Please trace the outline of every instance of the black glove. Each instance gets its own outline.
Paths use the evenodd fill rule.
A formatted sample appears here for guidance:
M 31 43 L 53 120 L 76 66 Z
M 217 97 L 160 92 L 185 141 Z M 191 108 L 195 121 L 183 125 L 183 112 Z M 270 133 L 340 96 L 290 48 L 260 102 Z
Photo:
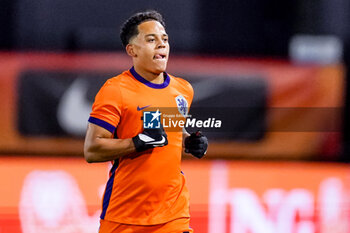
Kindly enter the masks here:
M 166 146 L 168 143 L 167 136 L 162 126 L 160 128 L 144 129 L 144 131 L 136 136 L 132 138 L 134 144 L 136 149 L 136 151 L 140 152 L 151 148 L 158 147 Z
M 208 146 L 208 141 L 207 137 L 203 135 L 200 131 L 196 131 L 198 132 L 193 133 L 189 136 L 185 138 L 185 151 L 186 153 L 190 153 L 196 157 L 199 158 L 201 158 L 206 154 Z

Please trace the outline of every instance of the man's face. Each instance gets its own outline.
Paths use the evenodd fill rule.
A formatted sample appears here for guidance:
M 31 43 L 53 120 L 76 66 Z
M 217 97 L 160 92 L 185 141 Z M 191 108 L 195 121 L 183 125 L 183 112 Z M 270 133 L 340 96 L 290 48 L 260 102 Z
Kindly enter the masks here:
M 167 64 L 169 53 L 169 49 L 168 36 L 163 26 L 157 21 L 152 20 L 141 23 L 138 27 L 139 34 L 135 37 L 131 39 L 130 43 L 133 47 L 133 49 L 135 56 L 133 56 L 134 60 L 134 65 L 143 70 L 151 73 L 158 74 L 165 71 Z

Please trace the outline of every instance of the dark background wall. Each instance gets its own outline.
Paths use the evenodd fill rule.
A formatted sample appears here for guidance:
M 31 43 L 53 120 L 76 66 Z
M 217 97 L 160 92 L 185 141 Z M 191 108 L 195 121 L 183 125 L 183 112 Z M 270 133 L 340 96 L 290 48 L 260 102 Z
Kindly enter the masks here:
M 248 0 L 244 1 L 234 0 L 219 0 L 215 1 L 203 0 L 180 0 L 176 1 L 166 0 L 158 0 L 140 1 L 134 0 L 102 1 L 92 0 L 88 1 L 78 0 L 73 1 L 65 0 L 0 0 L 0 49 L 31 50 L 121 50 L 119 35 L 119 28 L 122 22 L 134 12 L 144 9 L 158 9 L 165 17 L 167 25 L 167 30 L 170 35 L 173 52 L 220 54 L 251 56 L 287 56 L 289 40 L 294 33 L 329 34 L 334 34 L 347 41 L 350 29 L 349 18 L 350 2 L 346 0 L 287 0 L 283 1 L 273 0 Z
M 203 40 L 201 44 L 202 51 L 220 53 L 249 56 L 264 55 L 276 55 L 287 56 L 287 51 L 289 38 L 295 30 L 294 20 L 296 11 L 294 1 L 288 0 L 284 1 L 268 0 L 264 1 L 258 0 L 250 0 L 242 1 L 234 0 L 230 1 L 225 0 L 207 1 L 201 5 L 200 17 L 201 21 L 200 27 Z
M 74 1 L 62 0 L 55 1 L 41 0 L 34 1 L 28 0 L 19 0 L 13 5 L 15 18 L 13 22 L 12 33 L 14 36 L 14 48 L 18 49 L 63 50 L 121 50 L 122 48 L 119 38 L 119 30 L 120 26 L 124 20 L 137 11 L 145 9 L 156 9 L 163 13 L 165 17 L 174 50 L 182 51 L 196 49 L 198 41 L 196 37 L 199 33 L 199 29 L 197 20 L 199 12 L 197 5 L 197 1 L 188 1 L 184 0 L 176 1 L 166 0 L 162 1 L 150 0 L 151 1 L 124 0 L 114 1 L 110 0 L 102 1 L 93 0 L 87 1 L 78 0 Z
M 13 41 L 14 17 L 15 13 L 14 6 L 14 1 L 8 0 L 0 0 L 0 49 L 9 49 L 13 48 Z
M 108 0 L 104 1 L 93 0 L 89 1 L 78 0 L 74 1 L 62 0 L 55 1 L 51 0 L 18 0 L 14 1 L 0 0 L 1 11 L 0 16 L 1 37 L 0 44 L 1 49 L 40 50 L 122 50 L 119 39 L 119 28 L 122 22 L 135 11 L 152 8 L 160 11 L 166 17 L 167 30 L 170 35 L 173 52 L 200 53 L 220 53 L 236 55 L 286 55 L 290 36 L 295 32 L 297 7 L 295 1 L 259 0 L 233 1 L 221 0 L 215 1 L 183 0 L 175 1 L 167 0 L 159 1 L 155 0 L 145 1 L 130 0 L 126 1 L 121 0 L 117 1 Z

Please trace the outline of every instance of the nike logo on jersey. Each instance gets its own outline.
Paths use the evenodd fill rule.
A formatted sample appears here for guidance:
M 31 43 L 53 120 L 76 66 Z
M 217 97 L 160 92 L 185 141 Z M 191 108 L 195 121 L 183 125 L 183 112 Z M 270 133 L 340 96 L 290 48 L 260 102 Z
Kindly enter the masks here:
M 148 106 L 141 107 L 137 106 L 137 111 L 140 111 L 152 105 L 146 105 Z

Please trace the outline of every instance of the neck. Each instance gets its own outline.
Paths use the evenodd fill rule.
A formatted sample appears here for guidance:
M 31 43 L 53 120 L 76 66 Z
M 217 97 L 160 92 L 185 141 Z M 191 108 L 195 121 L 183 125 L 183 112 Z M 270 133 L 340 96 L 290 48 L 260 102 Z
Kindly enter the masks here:
M 148 81 L 157 84 L 162 84 L 164 81 L 164 77 L 163 72 L 159 73 L 154 73 L 147 71 L 141 69 L 135 66 L 134 67 L 135 71 L 141 76 Z

